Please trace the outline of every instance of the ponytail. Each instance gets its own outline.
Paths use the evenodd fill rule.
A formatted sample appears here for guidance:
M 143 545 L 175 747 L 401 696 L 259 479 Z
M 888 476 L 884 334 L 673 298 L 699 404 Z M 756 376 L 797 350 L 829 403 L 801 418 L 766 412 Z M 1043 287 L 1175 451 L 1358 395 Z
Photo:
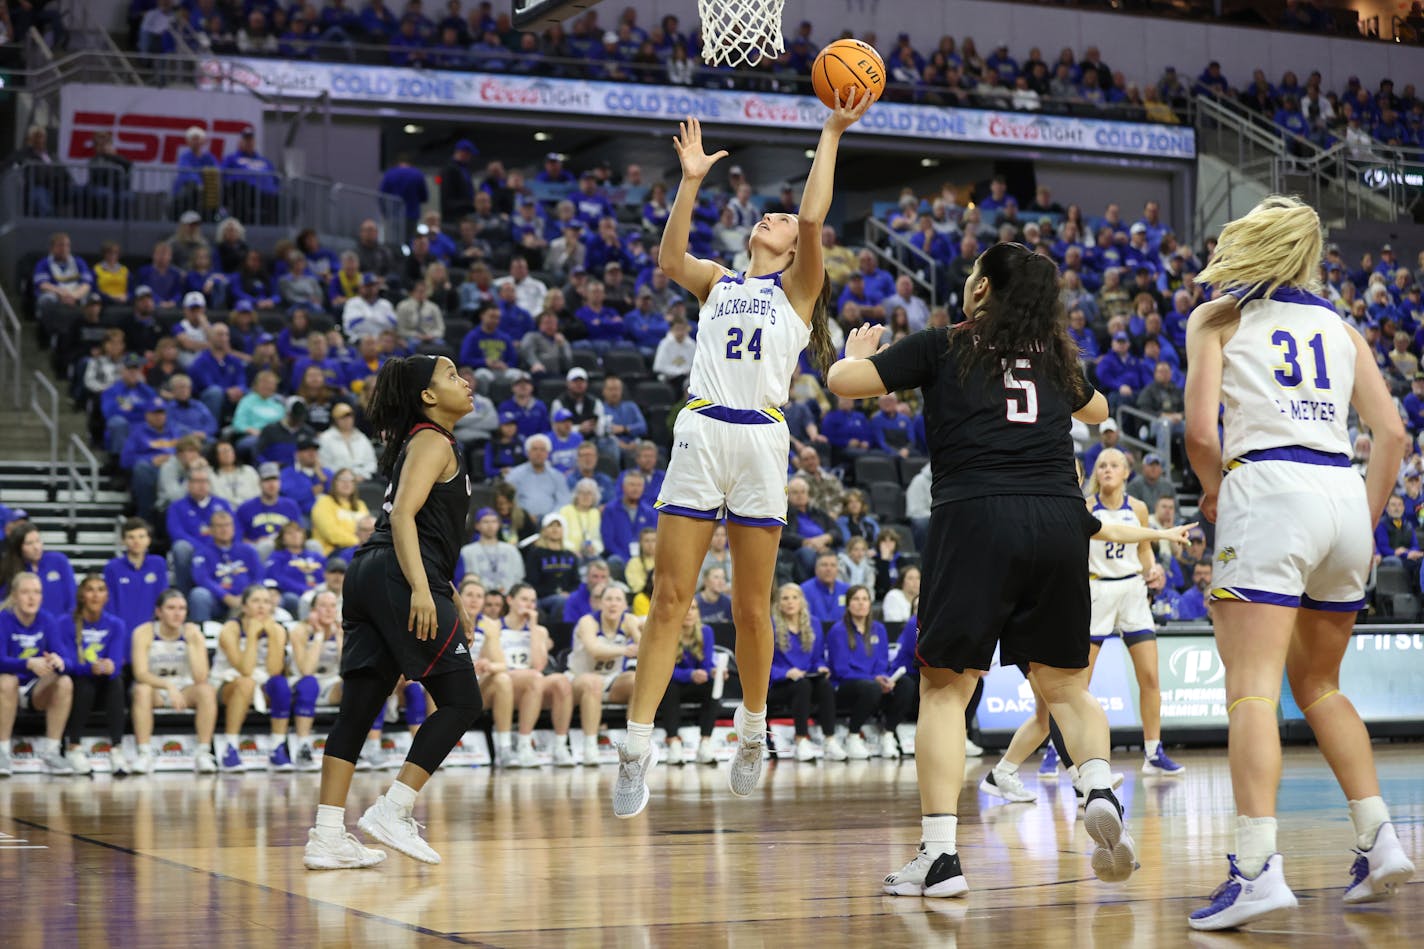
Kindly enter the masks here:
M 411 429 L 428 420 L 421 394 L 429 385 L 435 362 L 434 356 L 391 357 L 381 368 L 373 387 L 367 409 L 367 416 L 376 435 L 384 443 L 377 468 L 384 477 L 390 478 Z
M 822 378 L 826 377 L 832 364 L 836 361 L 837 354 L 831 340 L 829 325 L 830 317 L 832 286 L 828 275 L 823 274 L 821 288 L 814 306 L 810 327 L 809 347 L 811 351 L 812 361 Z
M 75 637 L 75 645 L 82 655 L 83 641 L 84 609 L 82 600 L 85 587 L 93 583 L 106 583 L 104 576 L 96 573 L 88 573 L 80 583 L 77 590 L 78 594 L 74 615 Z

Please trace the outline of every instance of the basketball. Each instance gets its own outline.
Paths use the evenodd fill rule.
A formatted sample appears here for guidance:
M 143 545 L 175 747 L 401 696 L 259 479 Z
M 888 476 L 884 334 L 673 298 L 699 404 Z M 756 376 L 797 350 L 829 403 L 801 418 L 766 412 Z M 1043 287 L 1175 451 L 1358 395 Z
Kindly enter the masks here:
M 839 91 L 843 104 L 852 89 L 858 89 L 871 94 L 878 100 L 885 90 L 886 77 L 884 62 L 874 47 L 862 41 L 851 39 L 842 39 L 829 44 L 818 55 L 812 67 L 813 88 L 819 100 L 829 108 L 835 108 L 835 91 Z

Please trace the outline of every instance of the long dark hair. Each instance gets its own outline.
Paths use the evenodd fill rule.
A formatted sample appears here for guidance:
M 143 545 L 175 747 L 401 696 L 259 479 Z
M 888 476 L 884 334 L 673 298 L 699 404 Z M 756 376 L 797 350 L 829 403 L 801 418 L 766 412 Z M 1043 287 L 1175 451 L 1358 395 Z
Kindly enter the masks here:
M 810 336 L 808 346 L 811 351 L 812 361 L 823 380 L 838 357 L 832 342 L 829 327 L 831 307 L 832 286 L 829 276 L 823 274 L 823 281 L 813 311 L 810 328 Z
M 428 360 L 432 357 L 418 356 L 409 358 L 391 357 L 381 368 L 376 379 L 366 412 L 370 426 L 384 445 L 377 466 L 385 478 L 390 478 L 410 430 L 418 424 L 429 421 L 420 393 L 429 385 Z
M 1079 350 L 1067 331 L 1066 315 L 1059 294 L 1059 279 L 1056 264 L 1016 243 L 999 242 L 978 257 L 978 273 L 989 281 L 991 293 L 969 320 L 949 332 L 949 350 L 958 357 L 961 385 L 977 371 L 989 383 L 1001 377 L 1005 365 L 1017 358 L 1032 358 L 1040 379 L 1046 379 L 1076 403 L 1088 385 L 1079 368 Z
M 29 568 L 24 561 L 22 550 L 25 542 L 32 533 L 39 533 L 39 527 L 30 522 L 20 521 L 12 524 L 6 536 L 3 554 L 0 554 L 0 587 L 8 586 L 13 578 L 21 572 L 26 572 Z
M 853 585 L 847 591 L 845 597 L 846 607 L 843 613 L 842 622 L 846 631 L 849 650 L 854 651 L 856 644 L 856 635 L 860 636 L 867 656 L 872 654 L 872 648 L 869 637 L 869 633 L 873 626 L 873 616 L 867 614 L 864 631 L 860 629 L 849 609 L 850 600 L 858 593 L 864 592 L 869 598 L 871 596 L 869 588 L 863 585 Z

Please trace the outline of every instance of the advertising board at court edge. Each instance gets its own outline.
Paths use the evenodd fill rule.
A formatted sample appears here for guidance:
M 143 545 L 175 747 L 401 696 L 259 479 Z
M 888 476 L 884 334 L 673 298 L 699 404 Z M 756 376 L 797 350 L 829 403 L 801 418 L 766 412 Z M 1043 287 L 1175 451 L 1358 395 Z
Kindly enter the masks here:
M 407 68 L 221 57 L 207 60 L 201 66 L 202 86 L 212 89 L 250 89 L 265 96 L 308 98 L 329 95 L 332 101 L 495 109 L 572 115 L 676 121 L 690 114 L 713 124 L 816 130 L 822 126 L 827 109 L 814 97 L 732 90 L 705 89 L 465 72 L 430 71 Z M 1055 150 L 1161 159 L 1192 160 L 1196 155 L 1195 131 L 1186 127 L 1023 112 L 970 109 L 884 102 L 871 109 L 852 131 L 861 134 L 1039 150 Z

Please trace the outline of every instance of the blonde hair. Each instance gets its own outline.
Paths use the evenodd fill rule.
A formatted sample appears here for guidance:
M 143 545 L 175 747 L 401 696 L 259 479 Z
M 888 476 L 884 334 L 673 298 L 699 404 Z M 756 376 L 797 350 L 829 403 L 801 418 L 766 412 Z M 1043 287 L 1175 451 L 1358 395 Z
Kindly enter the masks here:
M 1103 459 L 1116 460 L 1122 465 L 1129 477 L 1133 469 L 1129 458 L 1122 450 L 1115 448 L 1105 448 L 1100 453 L 1094 464 L 1094 470 L 1089 476 L 1085 491 L 1087 497 L 1097 496 L 1100 489 L 1096 476 L 1096 467 Z
M 13 612 L 15 608 L 17 588 L 22 581 L 32 580 L 41 587 L 41 593 L 43 593 L 43 582 L 37 573 L 29 571 L 20 571 L 10 578 L 6 597 L 0 603 L 0 612 Z
M 1296 286 L 1315 292 L 1319 291 L 1319 264 L 1322 254 L 1322 235 L 1320 219 L 1316 211 L 1298 198 L 1271 194 L 1244 216 L 1228 223 L 1222 230 L 1210 262 L 1197 276 L 1197 282 L 1210 285 L 1218 294 L 1233 292 L 1268 296 L 1282 286 Z
M 813 626 L 804 594 L 800 587 L 792 583 L 786 583 L 777 592 L 777 601 L 772 608 L 774 636 L 777 648 L 784 652 L 790 648 L 790 636 L 793 631 L 798 635 L 803 650 L 810 650 L 814 644 L 816 632 Z M 801 603 L 796 620 L 787 621 L 779 608 L 780 594 L 793 589 Z
M 684 622 L 679 631 L 679 651 L 691 652 L 699 663 L 704 659 L 703 627 L 700 610 L 694 597 L 688 611 L 697 611 L 697 620 L 687 625 L 685 614 Z

